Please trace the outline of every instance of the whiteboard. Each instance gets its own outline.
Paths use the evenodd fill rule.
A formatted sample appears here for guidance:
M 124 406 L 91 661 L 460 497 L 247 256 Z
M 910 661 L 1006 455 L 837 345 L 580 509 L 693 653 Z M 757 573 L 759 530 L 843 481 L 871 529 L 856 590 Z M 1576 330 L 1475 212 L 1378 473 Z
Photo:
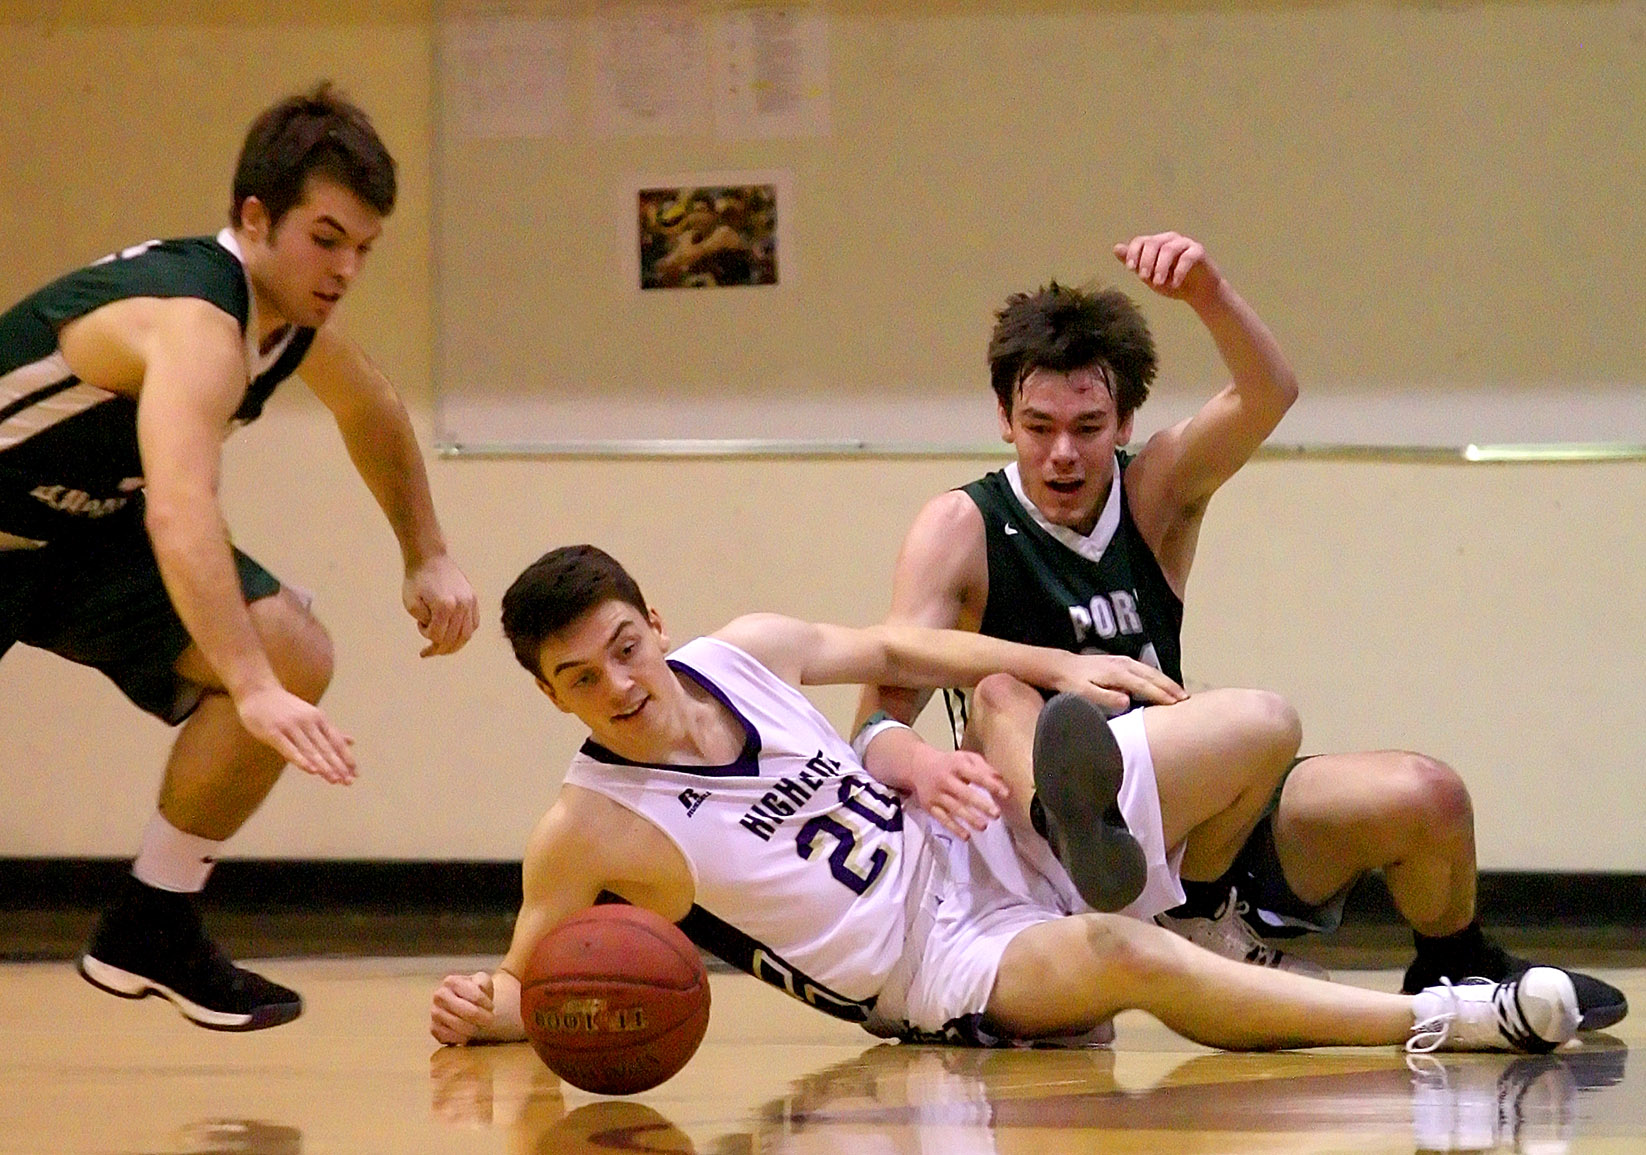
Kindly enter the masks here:
M 1129 284 L 1109 247 L 1136 233 L 1172 228 L 1194 235 L 1275 332 L 1303 383 L 1303 397 L 1271 441 L 1323 445 L 1443 446 L 1500 442 L 1646 443 L 1646 294 L 1638 266 L 1646 241 L 1640 190 L 1646 155 L 1646 10 L 1636 3 L 1298 4 L 867 2 L 801 5 L 514 3 L 444 0 L 439 15 L 435 183 L 437 441 L 459 451 L 621 452 L 625 447 L 944 452 L 999 444 L 984 355 L 993 315 L 1009 293 L 1049 282 Z M 640 192 L 746 179 L 777 186 L 777 283 L 644 289 L 637 278 Z M 1227 379 L 1210 339 L 1188 308 L 1132 285 L 1161 347 L 1161 377 L 1137 421 L 1141 433 L 1189 414 Z

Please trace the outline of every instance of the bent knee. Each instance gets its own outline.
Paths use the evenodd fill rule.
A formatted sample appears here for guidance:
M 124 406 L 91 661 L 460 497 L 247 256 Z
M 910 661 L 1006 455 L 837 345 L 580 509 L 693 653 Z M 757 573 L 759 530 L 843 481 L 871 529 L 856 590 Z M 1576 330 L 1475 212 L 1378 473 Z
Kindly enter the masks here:
M 327 630 L 288 590 L 283 589 L 276 594 L 253 603 L 249 607 L 253 622 L 276 675 L 287 690 L 311 702 L 317 702 L 328 686 L 335 670 L 335 655 L 332 640 Z
M 1003 673 L 995 673 L 987 676 L 978 682 L 972 693 L 972 706 L 974 713 L 982 717 L 1020 711 L 1027 709 L 1038 713 L 1043 700 L 1038 690 L 1012 675 Z
M 1466 785 L 1454 769 L 1445 763 L 1423 754 L 1402 751 L 1391 754 L 1393 761 L 1387 776 L 1391 796 L 1399 812 L 1409 821 L 1431 832 L 1473 833 L 1472 801 Z

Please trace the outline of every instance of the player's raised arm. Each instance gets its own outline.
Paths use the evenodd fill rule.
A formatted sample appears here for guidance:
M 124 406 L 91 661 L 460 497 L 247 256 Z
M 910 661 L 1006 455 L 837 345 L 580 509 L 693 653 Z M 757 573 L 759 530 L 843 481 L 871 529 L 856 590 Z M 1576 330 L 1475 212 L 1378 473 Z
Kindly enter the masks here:
M 1270 330 L 1218 269 L 1199 242 L 1174 232 L 1138 236 L 1113 248 L 1117 259 L 1155 293 L 1190 305 L 1209 332 L 1233 380 L 1192 417 L 1152 437 L 1132 467 L 1128 489 L 1139 524 L 1159 554 L 1162 538 L 1187 511 L 1197 511 L 1252 455 L 1282 419 L 1299 394 L 1296 377 Z M 1172 558 L 1160 559 L 1172 569 Z

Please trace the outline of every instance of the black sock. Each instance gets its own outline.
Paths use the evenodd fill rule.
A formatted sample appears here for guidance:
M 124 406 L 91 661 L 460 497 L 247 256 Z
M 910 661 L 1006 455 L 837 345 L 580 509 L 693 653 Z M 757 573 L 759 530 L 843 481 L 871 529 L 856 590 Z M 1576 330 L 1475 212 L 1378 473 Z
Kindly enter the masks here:
M 1477 916 L 1470 924 L 1461 930 L 1445 936 L 1427 936 L 1413 930 L 1413 938 L 1417 957 L 1413 966 L 1457 981 L 1469 977 L 1482 977 L 1498 981 L 1507 978 L 1511 962 L 1510 957 L 1484 934 L 1480 920 Z
M 1222 879 L 1205 882 L 1182 879 L 1181 884 L 1185 893 L 1185 903 L 1166 912 L 1167 916 L 1175 918 L 1187 918 L 1191 917 L 1208 918 L 1215 917 L 1229 898 L 1230 884 Z

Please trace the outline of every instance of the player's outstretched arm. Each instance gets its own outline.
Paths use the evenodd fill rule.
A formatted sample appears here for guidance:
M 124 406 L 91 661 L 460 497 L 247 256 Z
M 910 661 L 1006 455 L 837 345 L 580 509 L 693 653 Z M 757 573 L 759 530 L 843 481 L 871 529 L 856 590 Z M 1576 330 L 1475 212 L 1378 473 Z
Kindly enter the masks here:
M 969 687 L 993 673 L 1007 673 L 1043 690 L 1074 692 L 1101 704 L 1124 703 L 1129 696 L 1158 700 L 1176 700 L 1183 692 L 1157 670 L 1135 660 L 1105 655 L 1080 655 L 1057 649 L 1024 645 L 974 633 L 885 623 L 861 628 L 806 622 L 776 614 L 752 614 L 734 620 L 714 635 L 749 652 L 780 677 L 796 685 L 863 683 L 899 685 L 912 688 Z M 1109 682 L 1117 682 L 1123 690 L 1109 689 Z
M 428 643 L 421 656 L 453 653 L 464 645 L 478 624 L 477 599 L 468 581 L 450 557 L 435 512 L 421 452 L 404 405 L 388 380 L 354 344 L 326 328 L 320 329 L 298 372 L 332 413 L 357 471 L 386 515 L 401 548 L 404 566 L 403 601 Z
M 222 443 L 245 388 L 244 353 L 236 320 L 202 299 L 178 298 L 122 301 L 81 319 L 63 339 L 76 356 L 126 358 L 142 367 L 136 433 L 146 481 L 146 526 L 170 597 L 193 642 L 233 701 L 246 730 L 299 768 L 336 784 L 352 781 L 356 772 L 349 741 L 319 708 L 286 690 L 279 680 L 246 609 L 219 500 Z
M 561 796 L 539 822 L 529 840 L 522 862 L 522 903 L 515 922 L 510 948 L 497 971 L 447 975 L 432 996 L 430 1032 L 439 1043 L 450 1045 L 523 1040 L 525 1035 L 520 1008 L 520 982 L 535 946 L 547 932 L 572 915 L 593 905 L 603 890 L 611 886 L 605 862 L 611 840 L 601 819 L 602 805 L 586 792 L 565 786 Z
M 1155 435 L 1138 457 L 1128 490 L 1141 520 L 1160 516 L 1152 506 L 1164 505 L 1168 520 L 1183 509 L 1200 506 L 1255 453 L 1298 396 L 1297 379 L 1272 333 L 1218 269 L 1199 242 L 1174 232 L 1138 236 L 1114 247 L 1114 255 L 1148 287 L 1163 296 L 1189 304 L 1210 333 L 1233 380 L 1190 419 Z M 1141 486 L 1149 492 L 1134 493 Z

